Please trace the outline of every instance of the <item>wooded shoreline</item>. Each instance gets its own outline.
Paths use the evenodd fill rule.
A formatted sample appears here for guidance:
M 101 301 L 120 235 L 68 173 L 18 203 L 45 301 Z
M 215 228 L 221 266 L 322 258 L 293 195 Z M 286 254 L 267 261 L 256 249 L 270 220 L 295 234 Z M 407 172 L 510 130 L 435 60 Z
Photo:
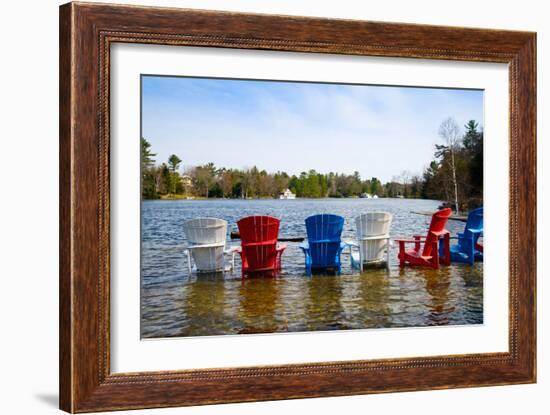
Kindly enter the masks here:
M 242 169 L 219 167 L 210 162 L 204 165 L 187 167 L 180 173 L 181 159 L 173 153 L 166 163 L 156 164 L 151 149 L 151 145 L 145 138 L 141 138 L 142 166 L 142 196 L 144 200 L 157 199 L 170 200 L 193 199 L 277 199 L 287 189 L 299 198 L 350 198 L 372 195 L 386 198 L 391 197 L 440 200 L 445 201 L 456 211 L 463 211 L 483 205 L 483 131 L 478 130 L 478 123 L 472 119 L 465 126 L 465 132 L 460 134 L 460 128 L 451 117 L 442 122 L 438 132 L 444 143 L 435 145 L 434 157 L 421 174 L 405 171 L 383 184 L 376 176 L 364 180 L 356 170 L 353 174 L 333 172 L 321 173 L 313 169 L 296 174 L 290 175 L 283 171 L 268 172 L 255 166 L 248 169 Z

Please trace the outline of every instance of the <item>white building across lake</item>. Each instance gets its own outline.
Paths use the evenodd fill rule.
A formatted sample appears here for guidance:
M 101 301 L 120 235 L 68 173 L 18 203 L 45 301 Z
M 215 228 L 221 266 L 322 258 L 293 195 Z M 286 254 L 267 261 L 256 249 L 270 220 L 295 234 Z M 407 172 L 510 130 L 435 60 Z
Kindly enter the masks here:
M 296 199 L 296 195 L 290 191 L 291 190 L 287 188 L 285 191 L 280 194 L 279 199 Z

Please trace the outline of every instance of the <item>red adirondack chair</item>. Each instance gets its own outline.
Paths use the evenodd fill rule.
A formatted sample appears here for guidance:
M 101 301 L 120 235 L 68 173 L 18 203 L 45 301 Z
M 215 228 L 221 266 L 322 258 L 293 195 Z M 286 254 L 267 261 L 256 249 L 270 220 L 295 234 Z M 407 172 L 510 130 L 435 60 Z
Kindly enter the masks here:
M 436 212 L 432 216 L 432 218 L 428 232 L 425 238 L 416 235 L 411 239 L 396 239 L 399 244 L 399 252 L 398 256 L 401 267 L 407 264 L 414 266 L 424 266 L 438 269 L 440 262 L 446 265 L 450 265 L 450 233 L 445 228 L 446 222 L 453 212 L 449 207 Z M 438 251 L 439 240 L 443 237 L 444 245 L 444 256 L 440 259 Z M 405 249 L 405 243 L 414 243 L 414 249 Z M 422 241 L 424 245 L 422 250 L 421 247 Z
M 243 273 L 259 271 L 276 271 L 280 269 L 281 265 L 281 256 L 286 248 L 286 244 L 278 244 L 277 242 L 280 220 L 276 218 L 268 216 L 251 216 L 240 219 L 237 223 L 240 235 L 241 246 L 235 250 L 241 255 L 242 269 Z

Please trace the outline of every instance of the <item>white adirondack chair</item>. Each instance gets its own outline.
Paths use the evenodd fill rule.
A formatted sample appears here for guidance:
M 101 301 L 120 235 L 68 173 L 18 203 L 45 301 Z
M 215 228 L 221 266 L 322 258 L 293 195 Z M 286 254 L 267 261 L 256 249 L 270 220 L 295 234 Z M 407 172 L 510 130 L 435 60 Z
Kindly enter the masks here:
M 357 236 L 357 241 L 347 242 L 351 249 L 351 254 L 352 266 L 356 268 L 363 269 L 364 265 L 377 264 L 386 261 L 386 266 L 389 267 L 389 257 L 390 237 L 389 233 L 392 220 L 392 214 L 385 212 L 368 212 L 358 215 L 355 220 Z
M 224 258 L 226 241 L 227 227 L 227 221 L 215 218 L 197 218 L 186 221 L 183 226 L 189 244 L 186 248 L 187 261 L 189 273 L 192 272 L 191 256 L 193 259 L 197 272 L 220 272 L 224 271 Z

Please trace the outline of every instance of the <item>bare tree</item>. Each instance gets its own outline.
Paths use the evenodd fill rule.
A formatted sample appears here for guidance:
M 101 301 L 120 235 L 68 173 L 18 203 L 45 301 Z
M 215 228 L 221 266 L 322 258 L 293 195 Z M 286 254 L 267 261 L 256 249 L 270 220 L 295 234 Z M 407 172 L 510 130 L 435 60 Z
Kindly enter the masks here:
M 400 178 L 401 182 L 403 185 L 403 195 L 406 199 L 409 195 L 409 193 L 411 181 L 411 177 L 412 175 L 410 171 L 405 170 L 401 172 Z
M 461 138 L 459 126 L 453 118 L 449 117 L 442 122 L 439 128 L 439 135 L 445 142 L 445 146 L 437 146 L 441 154 L 448 152 L 450 156 L 450 164 L 452 175 L 452 181 L 454 189 L 454 198 L 456 215 L 459 213 L 458 186 L 457 183 L 456 174 L 455 153 L 459 147 Z
M 192 175 L 195 187 L 204 194 L 207 199 L 209 196 L 210 187 L 214 184 L 215 178 L 215 168 L 212 162 L 202 166 L 198 166 L 194 168 Z
M 230 197 L 233 187 L 233 172 L 230 170 L 222 169 L 219 173 L 220 178 L 219 179 L 223 197 Z

